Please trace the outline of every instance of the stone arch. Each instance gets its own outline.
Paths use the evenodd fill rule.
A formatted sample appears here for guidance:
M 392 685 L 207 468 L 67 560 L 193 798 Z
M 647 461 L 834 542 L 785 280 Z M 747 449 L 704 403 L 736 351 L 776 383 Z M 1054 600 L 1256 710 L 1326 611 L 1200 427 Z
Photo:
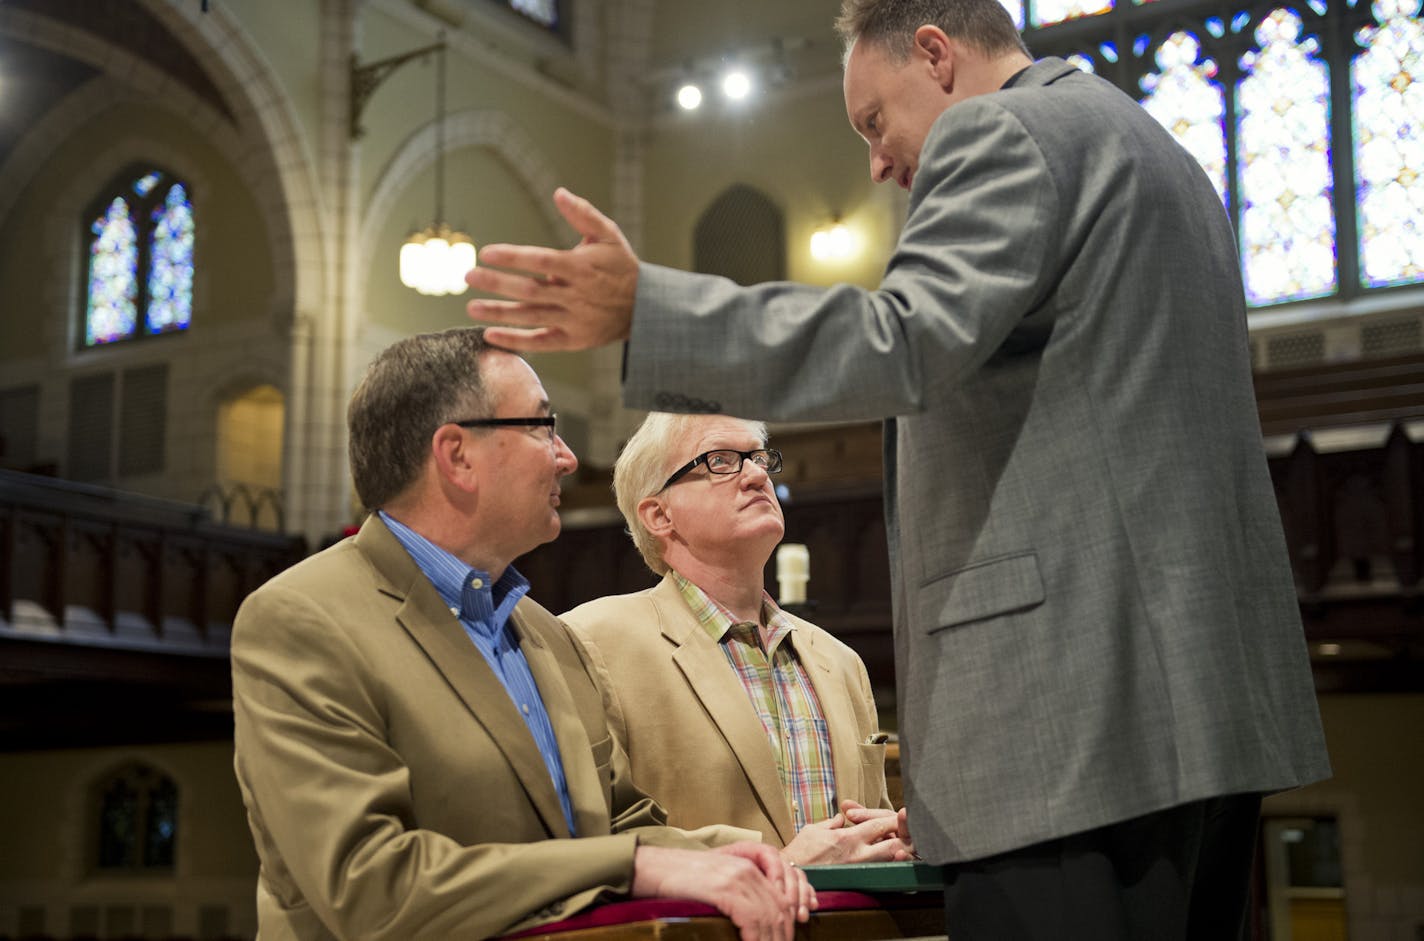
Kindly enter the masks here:
M 699 216 L 695 224 L 693 238 L 694 270 L 724 276 L 745 285 L 786 279 L 786 248 L 784 215 L 780 207 L 760 190 L 739 182 L 722 191 Z
M 241 137 L 246 146 L 232 154 L 235 165 L 253 168 L 259 178 L 270 178 L 278 184 L 253 190 L 266 200 L 265 207 L 274 224 L 274 271 L 278 285 L 286 285 L 291 295 L 280 299 L 296 313 L 320 309 L 327 298 L 328 254 L 324 249 L 319 179 L 301 132 L 294 106 L 241 26 L 221 5 L 175 4 L 161 0 L 140 1 L 187 46 L 212 67 L 208 74 L 236 116 L 238 129 L 253 129 Z
M 563 231 L 567 226 L 549 199 L 558 184 L 558 172 L 531 136 L 507 112 L 471 109 L 446 115 L 444 132 L 445 152 L 470 147 L 484 147 L 494 152 L 506 163 L 511 173 L 533 197 L 551 232 Z M 435 162 L 437 130 L 433 121 L 411 134 L 396 150 L 377 180 L 363 216 L 360 232 L 358 258 L 363 265 L 372 265 L 377 240 L 408 181 Z
M 295 310 L 319 305 L 323 266 L 315 255 L 318 229 L 312 172 L 295 130 L 296 121 L 278 88 L 260 67 L 228 15 L 213 13 L 227 28 L 206 25 L 201 31 L 190 25 L 181 8 L 150 3 L 151 11 L 206 60 L 246 65 L 245 85 L 225 69 L 213 69 L 212 77 L 237 114 L 237 125 L 187 88 L 128 51 L 88 33 L 68 29 L 43 16 L 14 11 L 0 21 L 4 33 L 76 59 L 106 73 L 69 94 L 28 133 L 0 168 L 0 219 L 5 217 L 31 178 L 40 171 L 52 149 L 105 109 L 120 103 L 139 103 L 176 115 L 225 153 L 254 197 L 266 226 L 274 279 L 273 316 L 287 320 Z M 262 91 L 260 108 L 249 104 L 250 85 Z

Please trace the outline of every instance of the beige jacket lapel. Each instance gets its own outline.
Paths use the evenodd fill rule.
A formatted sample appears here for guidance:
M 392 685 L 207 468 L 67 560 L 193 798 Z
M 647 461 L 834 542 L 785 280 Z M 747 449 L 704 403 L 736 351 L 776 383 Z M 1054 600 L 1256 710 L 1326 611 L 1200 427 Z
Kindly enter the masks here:
M 795 838 L 794 823 L 765 731 L 745 690 L 718 644 L 710 637 L 689 608 L 671 577 L 667 577 L 651 594 L 663 636 L 676 647 L 672 659 L 740 764 L 752 789 L 784 844 Z
M 603 796 L 605 788 L 600 780 L 591 750 L 588 732 L 577 713 L 573 698 L 558 662 L 542 638 L 516 608 L 512 619 L 521 639 L 521 646 L 549 716 L 561 756 L 578 833 L 583 835 L 607 833 L 611 826 L 609 810 Z
M 847 793 L 857 793 L 856 785 L 860 778 L 860 743 L 857 739 L 858 725 L 847 690 L 835 684 L 835 673 L 827 652 L 816 647 L 812 634 L 805 623 L 791 616 L 798 629 L 791 631 L 791 643 L 813 686 L 830 739 L 837 801 Z
M 378 517 L 373 515 L 362 527 L 356 543 L 369 558 L 378 576 L 376 589 L 402 602 L 395 617 L 414 642 L 420 646 L 464 703 L 475 722 L 482 726 L 508 760 L 552 836 L 568 836 L 568 827 L 553 782 L 530 731 L 506 689 L 423 572 Z

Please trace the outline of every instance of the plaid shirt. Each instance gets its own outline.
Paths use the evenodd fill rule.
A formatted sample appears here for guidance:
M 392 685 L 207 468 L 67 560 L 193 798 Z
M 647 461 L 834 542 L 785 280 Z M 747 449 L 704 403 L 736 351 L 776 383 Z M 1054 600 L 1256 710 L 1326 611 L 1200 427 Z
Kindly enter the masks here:
M 829 734 L 814 688 L 789 639 L 796 626 L 764 591 L 762 615 L 771 631 L 764 649 L 759 624 L 738 620 L 700 589 L 674 570 L 673 579 L 700 624 L 721 648 L 743 685 L 767 735 L 783 787 L 790 800 L 797 832 L 808 823 L 825 820 L 836 814 L 837 802 Z

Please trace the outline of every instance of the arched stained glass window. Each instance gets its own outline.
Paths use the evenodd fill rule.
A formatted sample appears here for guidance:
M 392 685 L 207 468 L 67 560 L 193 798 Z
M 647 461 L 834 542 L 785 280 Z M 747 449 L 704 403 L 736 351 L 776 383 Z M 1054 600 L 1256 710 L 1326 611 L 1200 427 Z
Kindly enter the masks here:
M 100 870 L 171 870 L 175 864 L 178 815 L 178 789 L 173 780 L 156 769 L 139 762 L 122 767 L 97 785 L 97 819 L 98 825 L 96 865 Z
M 153 211 L 152 257 L 149 273 L 147 323 L 150 334 L 185 328 L 191 318 L 194 230 L 192 208 L 182 184 L 174 183 L 169 189 L 163 205 Z
M 1244 77 L 1238 85 L 1238 168 L 1242 203 L 1239 231 L 1243 271 L 1248 303 L 1257 305 L 1322 296 L 1333 292 L 1336 282 L 1335 230 L 1330 153 L 1328 66 L 1314 57 L 1319 47 L 1313 38 L 1301 39 L 1302 19 L 1289 9 L 1276 9 L 1254 31 L 1260 50 L 1246 53 L 1240 61 Z
M 193 209 L 186 186 L 162 170 L 129 170 L 106 189 L 86 216 L 84 233 L 88 247 L 88 267 L 82 330 L 84 347 L 187 329 L 191 321 L 195 230 Z
M 1224 93 L 1216 79 L 1217 67 L 1214 61 L 1206 59 L 1198 63 L 1201 43 L 1193 33 L 1181 31 L 1172 34 L 1158 49 L 1155 60 L 1161 71 L 1143 76 L 1142 86 L 1147 95 L 1141 103 L 1204 168 L 1224 203 L 1228 202 L 1226 166 L 1227 160 L 1224 116 L 1225 112 Z
M 1421 0 L 1378 0 L 1373 13 L 1380 26 L 1361 28 L 1356 41 L 1366 50 L 1353 61 L 1352 76 L 1355 156 L 1361 284 L 1368 288 L 1424 280 L 1424 25 L 1419 20 Z
M 110 342 L 133 335 L 137 319 L 138 249 L 135 224 L 130 206 L 121 196 L 114 199 L 90 226 L 91 232 L 85 339 L 86 346 Z

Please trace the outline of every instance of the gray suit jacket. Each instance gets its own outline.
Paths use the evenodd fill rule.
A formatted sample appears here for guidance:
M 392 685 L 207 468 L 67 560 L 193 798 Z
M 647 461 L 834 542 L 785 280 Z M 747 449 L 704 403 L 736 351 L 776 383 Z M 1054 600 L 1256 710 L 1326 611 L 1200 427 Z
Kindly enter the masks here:
M 670 575 L 655 587 L 638 593 L 600 598 L 560 616 L 585 646 L 602 684 L 610 729 L 628 755 L 634 781 L 668 811 L 670 825 L 690 829 L 721 823 L 759 831 L 764 842 L 780 848 L 795 838 L 793 810 L 778 773 L 776 757 L 750 699 L 723 651 L 697 620 Z M 830 739 L 837 798 L 854 800 L 867 806 L 890 808 L 884 773 L 885 745 L 867 741 L 878 729 L 877 714 L 865 666 L 855 652 L 823 630 L 788 613 L 795 626 L 789 639 L 815 690 Z
M 426 577 L 383 523 L 373 516 L 356 535 L 288 570 L 253 593 L 239 610 L 232 637 L 236 770 L 261 864 L 257 894 L 261 940 L 350 938 L 479 938 L 568 916 L 606 894 L 629 890 L 637 843 L 696 847 L 686 834 L 660 826 L 666 814 L 630 782 L 626 757 L 604 724 L 600 691 L 578 644 L 548 612 L 526 598 L 514 609 L 513 622 L 559 744 L 580 839 L 572 839 L 551 779 L 533 738 L 503 686 Z
M 904 229 L 879 290 L 771 284 L 742 289 L 728 281 L 643 265 L 627 361 L 625 400 L 630 407 L 727 412 L 776 420 L 886 418 L 886 508 L 894 581 L 898 699 L 911 825 L 919 851 L 939 863 L 977 858 L 1211 796 L 1291 787 L 1324 777 L 1328 768 L 1297 604 L 1254 408 L 1242 287 L 1229 220 L 1202 170 L 1141 107 L 1109 84 L 1054 58 L 1033 64 L 1016 87 L 961 102 L 940 116 L 925 143 Z

